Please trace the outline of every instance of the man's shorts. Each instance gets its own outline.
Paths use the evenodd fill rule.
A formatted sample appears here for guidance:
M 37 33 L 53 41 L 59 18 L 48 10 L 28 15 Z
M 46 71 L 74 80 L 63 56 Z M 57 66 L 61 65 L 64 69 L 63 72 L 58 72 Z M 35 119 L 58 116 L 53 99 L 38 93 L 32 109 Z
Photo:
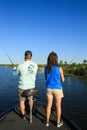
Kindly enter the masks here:
M 22 95 L 25 90 L 18 88 L 18 97 L 20 101 L 25 101 L 26 97 L 22 96 Z M 33 96 L 32 96 L 28 97 L 28 99 L 31 97 L 33 98 Z
M 64 97 L 63 90 L 59 89 L 47 89 L 46 92 L 47 98 L 53 98 L 53 95 L 56 99 L 59 98 L 63 98 Z
M 25 101 L 25 97 L 22 96 L 22 93 L 25 91 L 22 89 L 18 88 L 18 96 L 19 100 L 23 101 L 21 100 Z

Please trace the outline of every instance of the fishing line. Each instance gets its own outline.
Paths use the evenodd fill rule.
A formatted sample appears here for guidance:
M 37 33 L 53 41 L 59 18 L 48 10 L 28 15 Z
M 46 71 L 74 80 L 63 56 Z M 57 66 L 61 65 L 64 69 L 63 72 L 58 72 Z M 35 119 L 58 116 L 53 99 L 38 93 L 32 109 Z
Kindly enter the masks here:
M 3 50 L 1 50 L 0 53 L 0 55 L 2 51 L 5 55 L 6 55 L 12 66 L 14 66 L 14 64 L 7 52 Z
M 14 65 L 13 62 L 9 56 L 6 51 L 4 51 L 9 60 L 12 65 Z

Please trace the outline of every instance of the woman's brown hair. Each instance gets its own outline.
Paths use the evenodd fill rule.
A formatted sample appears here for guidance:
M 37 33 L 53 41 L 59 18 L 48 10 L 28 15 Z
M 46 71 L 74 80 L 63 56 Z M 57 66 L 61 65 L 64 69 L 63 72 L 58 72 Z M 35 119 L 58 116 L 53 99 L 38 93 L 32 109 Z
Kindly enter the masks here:
M 58 57 L 56 53 L 52 51 L 49 55 L 47 59 L 47 66 L 46 67 L 48 68 L 48 72 L 51 72 L 52 66 L 58 66 Z

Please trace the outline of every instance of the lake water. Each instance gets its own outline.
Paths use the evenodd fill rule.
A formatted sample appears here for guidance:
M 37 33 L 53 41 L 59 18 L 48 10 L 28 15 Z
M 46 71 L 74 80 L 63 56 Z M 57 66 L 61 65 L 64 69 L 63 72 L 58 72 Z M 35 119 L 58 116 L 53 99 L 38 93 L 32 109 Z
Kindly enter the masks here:
M 87 122 L 86 124 L 87 118 L 87 82 L 81 79 L 75 79 L 70 77 L 66 77 L 65 81 L 63 85 L 64 92 L 64 96 L 62 104 L 62 113 L 69 117 L 72 120 L 83 130 L 87 130 Z M 18 84 L 18 76 L 13 76 L 13 72 L 12 69 L 3 67 L 0 67 L 0 113 L 4 112 L 4 111 L 13 106 L 18 104 L 17 88 Z M 46 104 L 46 99 L 45 90 L 46 90 L 44 77 L 43 72 L 38 72 L 36 82 L 36 86 L 39 90 L 38 94 L 38 98 L 37 100 Z

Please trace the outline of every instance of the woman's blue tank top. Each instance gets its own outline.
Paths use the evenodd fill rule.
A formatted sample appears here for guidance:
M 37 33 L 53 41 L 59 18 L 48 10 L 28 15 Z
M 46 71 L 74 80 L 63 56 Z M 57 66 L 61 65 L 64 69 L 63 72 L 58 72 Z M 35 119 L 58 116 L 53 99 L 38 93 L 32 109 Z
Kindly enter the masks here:
M 52 72 L 48 73 L 48 69 L 47 68 L 45 69 L 46 83 L 46 88 L 55 89 L 62 89 L 62 86 L 60 72 L 60 67 L 58 66 L 53 66 L 51 71 Z

